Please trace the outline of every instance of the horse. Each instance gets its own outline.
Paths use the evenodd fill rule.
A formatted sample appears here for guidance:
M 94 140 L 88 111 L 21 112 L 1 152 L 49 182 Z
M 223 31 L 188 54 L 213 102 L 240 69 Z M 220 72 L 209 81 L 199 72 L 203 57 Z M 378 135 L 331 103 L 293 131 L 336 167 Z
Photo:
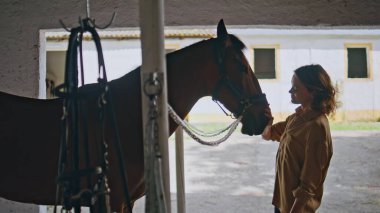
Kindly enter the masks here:
M 206 39 L 166 55 L 167 73 L 168 102 L 181 118 L 185 117 L 200 98 L 207 96 L 211 96 L 236 116 L 242 115 L 241 134 L 254 135 L 260 135 L 269 120 L 264 113 L 268 103 L 252 70 L 243 52 L 245 44 L 233 34 L 228 34 L 222 19 L 217 26 L 217 37 Z M 0 177 L 0 197 L 10 200 L 27 203 L 33 203 L 41 205 L 55 205 L 55 200 L 57 171 L 63 99 L 33 99 L 0 92 L 0 167 L 2 171 Z M 144 195 L 145 191 L 141 97 L 140 66 L 120 78 L 109 82 L 109 93 L 113 100 L 116 119 L 125 160 L 131 204 Z M 127 212 L 121 178 L 119 172 L 115 148 L 111 142 L 109 148 L 109 157 L 110 167 L 107 175 L 111 192 L 111 199 L 110 204 L 112 211 Z M 90 143 L 99 137 L 98 122 L 95 118 L 97 114 L 97 101 L 98 95 L 95 91 L 99 90 L 98 84 L 90 84 L 80 87 L 80 91 L 87 94 L 84 104 L 88 112 L 88 135 Z M 106 125 L 106 139 L 110 142 L 113 136 L 111 125 Z M 169 118 L 169 130 L 171 135 L 178 125 Z M 91 159 L 96 159 L 96 151 L 91 150 Z

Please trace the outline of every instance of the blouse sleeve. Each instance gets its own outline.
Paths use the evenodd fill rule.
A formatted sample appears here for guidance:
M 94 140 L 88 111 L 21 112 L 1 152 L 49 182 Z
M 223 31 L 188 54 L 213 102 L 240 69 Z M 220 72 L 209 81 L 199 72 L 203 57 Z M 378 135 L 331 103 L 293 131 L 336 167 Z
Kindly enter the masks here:
M 300 181 L 300 185 L 293 192 L 294 197 L 301 198 L 306 198 L 315 196 L 316 190 L 320 188 L 323 183 L 325 179 L 330 160 L 332 156 L 331 137 L 330 133 L 329 128 L 323 125 L 316 125 L 311 127 L 307 139 L 305 153 L 305 158 L 301 173 Z
M 279 122 L 273 125 L 272 124 L 271 131 L 271 135 L 270 139 L 273 140 L 274 140 L 279 142 L 282 135 L 283 134 L 289 119 L 289 116 L 285 121 Z

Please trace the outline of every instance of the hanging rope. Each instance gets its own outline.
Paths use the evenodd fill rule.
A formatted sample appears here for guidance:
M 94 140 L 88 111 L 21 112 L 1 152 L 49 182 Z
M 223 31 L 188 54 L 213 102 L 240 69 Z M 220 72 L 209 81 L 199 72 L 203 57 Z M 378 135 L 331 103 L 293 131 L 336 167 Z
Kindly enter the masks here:
M 149 73 L 148 79 L 144 83 L 144 93 L 149 99 L 148 121 L 147 123 L 145 143 L 147 146 L 143 145 L 146 150 L 143 151 L 149 156 L 145 156 L 147 168 L 145 171 L 146 182 L 147 186 L 146 197 L 145 212 L 152 213 L 166 213 L 167 209 L 165 200 L 162 170 L 162 158 L 160 150 L 159 141 L 159 126 L 158 122 L 159 110 L 158 106 L 157 101 L 162 89 L 161 80 L 163 76 L 158 73 Z
M 202 131 L 196 128 L 184 120 L 179 116 L 177 114 L 169 104 L 168 105 L 168 112 L 170 116 L 178 125 L 182 126 L 186 133 L 193 139 L 199 143 L 203 145 L 214 146 L 216 146 L 225 141 L 230 137 L 237 127 L 240 122 L 242 118 L 242 115 L 237 118 L 234 122 L 225 128 L 221 130 L 217 131 L 213 133 L 205 133 Z M 207 137 L 212 137 L 217 136 L 227 131 L 228 129 L 228 131 L 225 136 L 219 139 L 212 141 L 206 141 L 200 138 L 200 136 Z

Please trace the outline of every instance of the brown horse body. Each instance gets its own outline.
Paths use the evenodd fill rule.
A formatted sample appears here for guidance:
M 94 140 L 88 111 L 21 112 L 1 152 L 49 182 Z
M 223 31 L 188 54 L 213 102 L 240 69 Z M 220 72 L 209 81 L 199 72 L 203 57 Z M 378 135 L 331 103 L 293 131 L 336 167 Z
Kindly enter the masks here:
M 0 92 L 0 167 L 2 171 L 0 177 L 0 197 L 21 202 L 51 205 L 55 202 L 56 181 L 58 160 L 62 109 L 62 99 L 42 100 L 20 97 Z M 224 25 L 218 27 L 218 38 L 202 41 L 183 49 L 167 55 L 167 66 L 168 100 L 171 105 L 182 118 L 186 116 L 200 97 L 211 96 L 220 77 L 215 51 L 216 42 L 224 45 L 224 67 L 231 81 L 240 86 L 245 95 L 253 96 L 261 93 L 260 87 L 242 52 L 242 43 L 233 36 L 227 35 Z M 137 69 L 116 80 L 109 82 L 110 91 L 113 101 L 116 118 L 124 153 L 129 185 L 129 191 L 132 203 L 145 194 L 144 171 L 143 142 L 141 111 L 140 68 Z M 112 129 L 107 125 L 106 136 L 109 142 L 109 152 L 110 168 L 108 175 L 111 192 L 111 209 L 118 212 L 123 211 L 124 197 L 115 149 L 112 142 Z M 249 135 L 261 133 L 267 121 L 262 110 L 268 105 L 264 102 L 248 108 L 244 111 L 242 132 Z M 96 141 L 99 136 L 99 124 L 97 120 L 97 96 L 96 91 L 98 86 L 94 84 L 82 87 L 81 92 L 90 91 L 86 98 L 85 104 L 88 114 L 89 142 Z M 226 108 L 233 112 L 239 108 L 239 102 L 227 88 L 221 87 L 218 99 L 224 104 Z M 96 165 L 96 151 L 93 147 L 91 152 L 92 166 Z M 176 130 L 176 125 L 170 119 L 170 135 Z

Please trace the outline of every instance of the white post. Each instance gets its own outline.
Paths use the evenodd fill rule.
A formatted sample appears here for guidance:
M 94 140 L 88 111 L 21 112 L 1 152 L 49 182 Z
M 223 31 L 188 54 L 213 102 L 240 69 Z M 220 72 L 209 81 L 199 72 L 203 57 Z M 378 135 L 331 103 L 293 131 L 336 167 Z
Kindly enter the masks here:
M 185 181 L 184 170 L 184 150 L 183 133 L 183 129 L 180 125 L 178 127 L 175 134 L 175 138 L 176 158 L 176 170 L 177 190 L 177 212 L 180 213 L 184 213 L 186 212 L 185 193 L 185 184 L 184 179 Z
M 159 113 L 158 117 L 159 141 L 160 150 L 162 157 L 162 170 L 164 193 L 164 199 L 166 203 L 166 209 L 168 213 L 172 212 L 171 211 L 170 186 L 168 143 L 168 138 L 169 134 L 168 129 L 167 94 L 166 77 L 166 63 L 164 51 L 164 28 L 163 30 L 164 23 L 163 0 L 139 0 L 140 5 L 139 5 L 141 36 L 142 58 L 141 74 L 142 90 L 142 106 L 144 138 L 144 143 L 146 142 L 145 138 L 148 137 L 146 131 L 149 107 L 149 99 L 144 93 L 144 79 L 148 74 L 153 72 L 162 73 L 162 90 L 157 101 Z M 144 153 L 146 150 L 144 147 Z

